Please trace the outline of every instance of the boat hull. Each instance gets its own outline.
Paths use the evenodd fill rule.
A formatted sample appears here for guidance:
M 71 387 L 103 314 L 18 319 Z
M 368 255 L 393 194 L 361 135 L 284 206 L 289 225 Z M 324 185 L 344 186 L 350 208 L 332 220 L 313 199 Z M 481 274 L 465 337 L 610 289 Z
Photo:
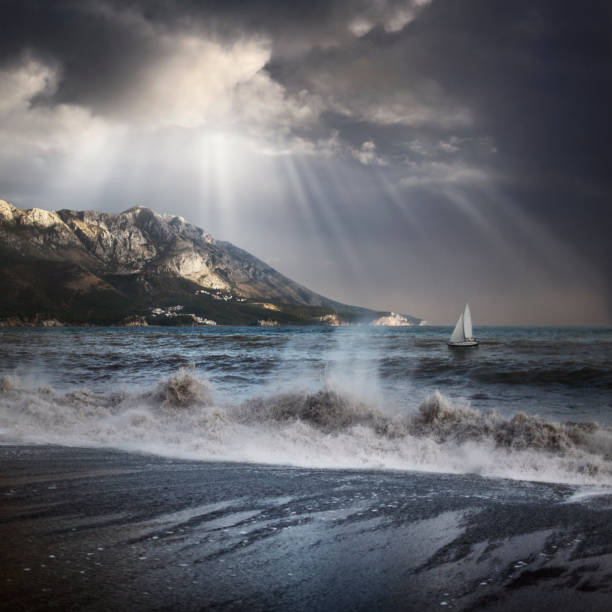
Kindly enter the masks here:
M 479 341 L 477 340 L 465 340 L 467 341 L 451 342 L 450 341 L 447 343 L 449 347 L 454 348 L 464 348 L 475 347 L 479 345 Z

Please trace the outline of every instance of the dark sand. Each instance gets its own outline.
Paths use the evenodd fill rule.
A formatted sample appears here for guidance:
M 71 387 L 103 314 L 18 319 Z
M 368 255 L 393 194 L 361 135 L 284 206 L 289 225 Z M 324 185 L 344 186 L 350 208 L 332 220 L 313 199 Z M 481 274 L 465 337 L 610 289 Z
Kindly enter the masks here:
M 612 609 L 612 493 L 575 499 L 572 487 L 450 475 L 386 472 L 328 471 L 220 463 L 200 463 L 101 450 L 54 447 L 0 446 L 0 564 L 2 591 L 1 608 L 8 610 L 434 610 L 503 610 L 608 611 Z

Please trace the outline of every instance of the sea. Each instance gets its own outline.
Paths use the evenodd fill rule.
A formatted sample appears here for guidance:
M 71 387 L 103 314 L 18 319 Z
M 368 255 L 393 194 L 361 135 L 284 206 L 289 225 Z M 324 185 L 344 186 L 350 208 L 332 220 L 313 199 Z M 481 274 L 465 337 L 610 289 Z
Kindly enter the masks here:
M 612 327 L 475 327 L 480 344 L 477 348 L 452 349 L 446 343 L 452 328 L 440 326 L 390 327 L 361 326 L 249 327 L 122 327 L 6 328 L 0 330 L 0 444 L 51 445 L 120 450 L 178 459 L 324 469 L 381 470 L 451 474 L 475 474 L 485 477 L 603 487 L 612 487 Z

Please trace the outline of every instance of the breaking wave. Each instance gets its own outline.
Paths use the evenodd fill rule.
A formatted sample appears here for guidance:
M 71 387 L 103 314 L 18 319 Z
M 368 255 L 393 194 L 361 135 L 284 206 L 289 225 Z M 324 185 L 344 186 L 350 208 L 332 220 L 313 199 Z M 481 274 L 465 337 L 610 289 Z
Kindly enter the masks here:
M 164 381 L 160 382 L 157 389 L 152 395 L 152 399 L 157 401 L 161 406 L 165 406 L 178 408 L 194 406 L 198 405 L 203 406 L 209 406 L 212 402 L 212 396 L 209 384 L 196 376 L 190 374 L 187 370 L 182 369 Z
M 396 417 L 328 384 L 316 392 L 277 393 L 236 403 L 216 401 L 210 385 L 193 371 L 180 370 L 151 390 L 122 390 L 104 394 L 81 389 L 63 391 L 27 384 L 15 377 L 0 378 L 0 439 L 7 443 L 47 443 L 78 446 L 102 446 L 184 458 L 294 465 L 299 467 L 418 470 L 463 473 L 527 480 L 612 486 L 612 429 L 593 423 L 557 423 L 521 412 L 508 419 L 493 411 L 485 413 L 454 405 L 437 391 L 425 399 L 416 411 Z

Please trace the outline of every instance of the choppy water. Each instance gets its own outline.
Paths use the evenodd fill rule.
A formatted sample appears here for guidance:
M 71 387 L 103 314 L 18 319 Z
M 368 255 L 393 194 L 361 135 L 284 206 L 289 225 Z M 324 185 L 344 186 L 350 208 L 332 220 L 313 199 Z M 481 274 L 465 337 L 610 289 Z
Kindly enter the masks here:
M 393 328 L 354 327 L 214 328 L 85 328 L 0 330 L 0 431 L 5 440 L 120 447 L 173 456 L 328 467 L 365 467 L 478 473 L 517 478 L 612 485 L 612 328 L 484 328 L 474 330 L 481 340 L 480 348 L 457 351 L 445 346 L 450 327 Z

